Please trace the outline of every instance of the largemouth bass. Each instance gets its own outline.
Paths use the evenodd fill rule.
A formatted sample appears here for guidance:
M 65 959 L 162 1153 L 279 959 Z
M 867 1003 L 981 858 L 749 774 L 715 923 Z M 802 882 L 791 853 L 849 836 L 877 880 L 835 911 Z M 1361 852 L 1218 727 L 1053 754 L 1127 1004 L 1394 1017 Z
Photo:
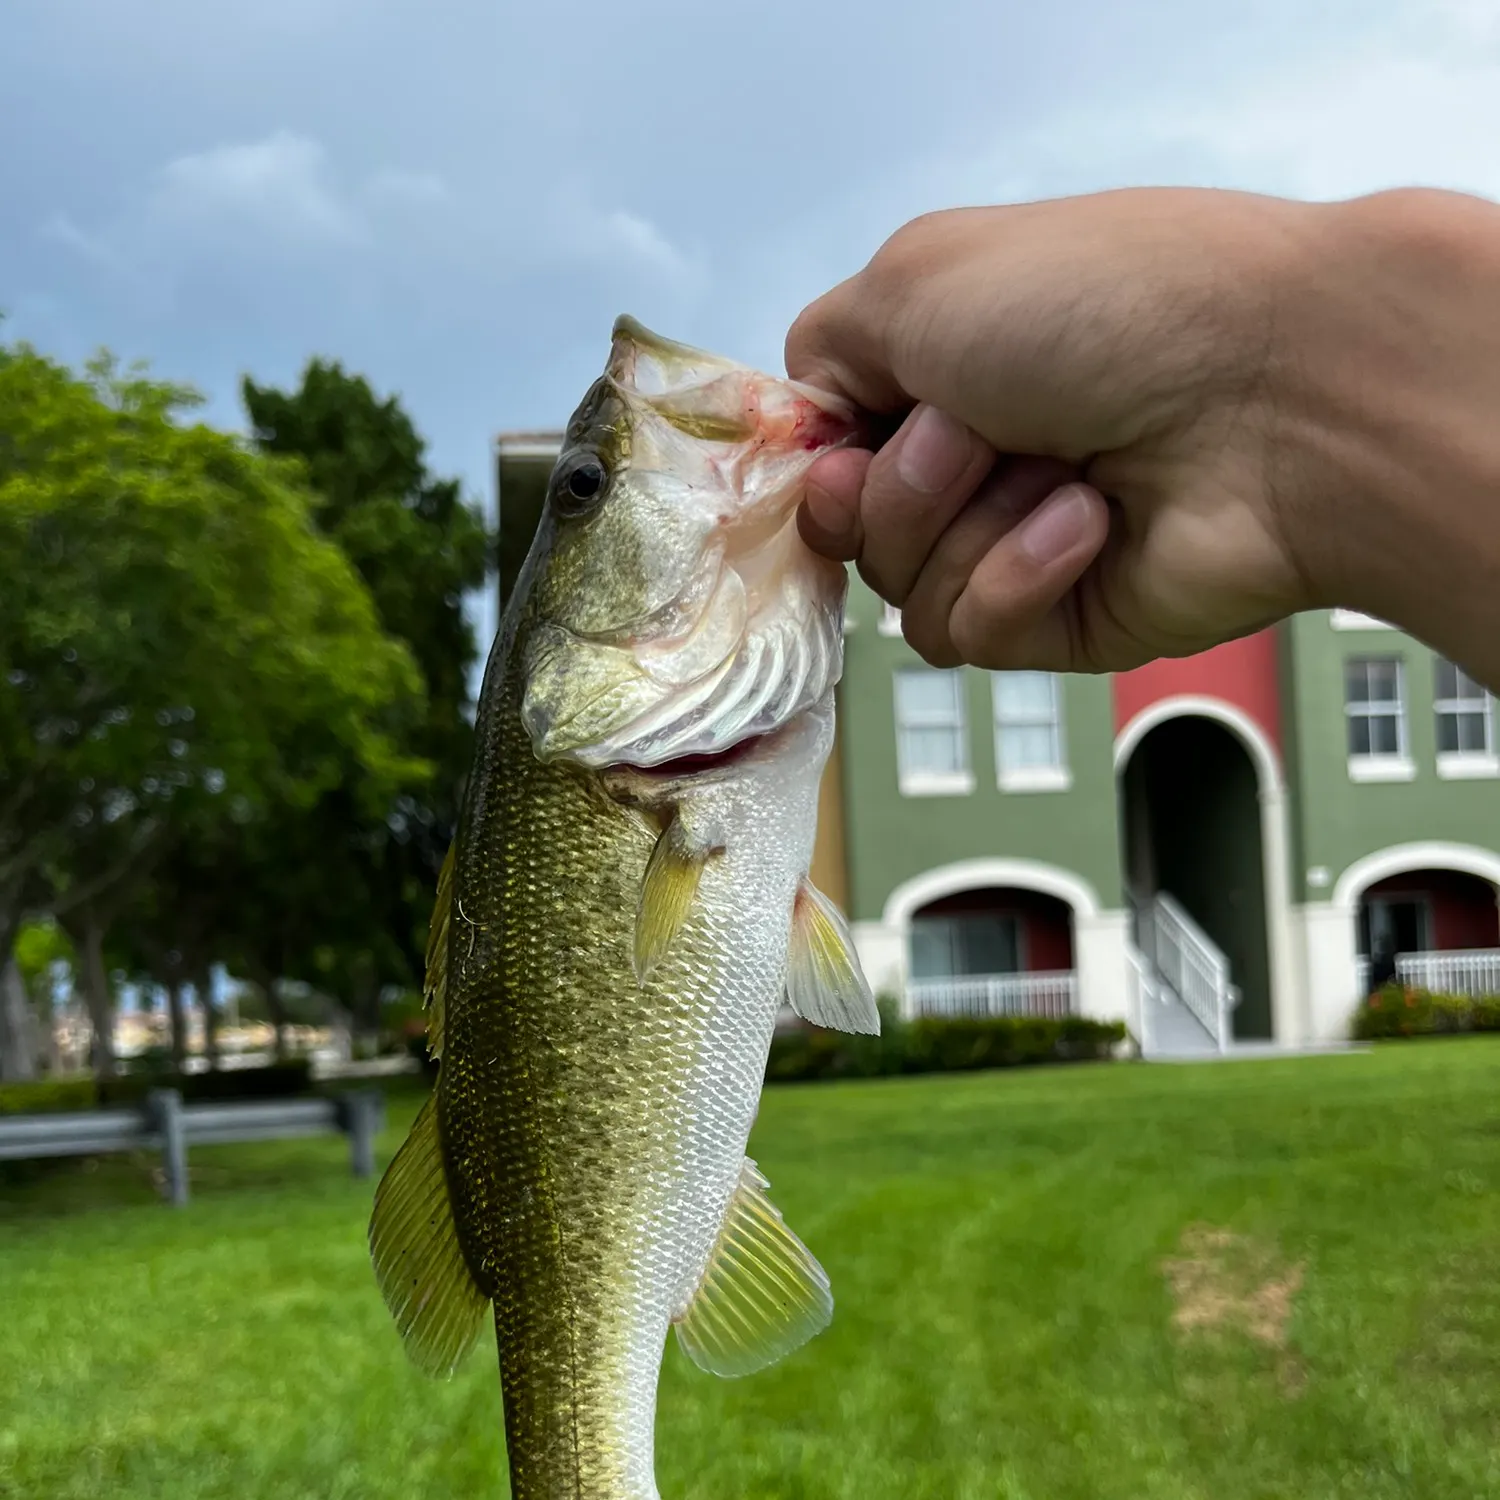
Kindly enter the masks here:
M 619 319 L 606 367 L 569 422 L 541 521 L 485 669 L 473 777 L 439 886 L 428 951 L 429 1048 L 440 1061 L 434 1092 L 379 1186 L 369 1235 L 376 1276 L 413 1360 L 437 1376 L 454 1371 L 494 1307 L 512 1495 L 518 1500 L 653 1500 L 657 1380 L 669 1327 L 698 1367 L 723 1377 L 751 1373 L 797 1349 L 831 1321 L 828 1277 L 768 1198 L 768 1183 L 745 1154 L 781 1001 L 820 1025 L 875 1034 L 879 1016 L 841 914 L 809 881 L 821 774 L 832 745 L 847 574 L 803 544 L 794 517 L 814 457 L 855 437 L 853 417 L 831 397 L 658 337 Z

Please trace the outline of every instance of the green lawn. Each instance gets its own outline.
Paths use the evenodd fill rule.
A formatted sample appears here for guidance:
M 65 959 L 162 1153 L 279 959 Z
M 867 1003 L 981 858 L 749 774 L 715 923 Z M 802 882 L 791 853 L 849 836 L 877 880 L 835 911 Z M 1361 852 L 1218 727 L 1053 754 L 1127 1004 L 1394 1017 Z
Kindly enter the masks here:
M 1360 1500 L 1500 1498 L 1500 1039 L 1418 1042 L 1367 1055 L 1184 1067 L 1099 1066 L 768 1090 L 752 1145 L 790 1222 L 828 1266 L 838 1303 L 832 1329 L 779 1367 L 741 1382 L 717 1382 L 669 1351 L 660 1400 L 658 1473 L 664 1500 L 1198 1500 Z M 187 1500 L 393 1499 L 503 1496 L 499 1385 L 489 1343 L 451 1384 L 430 1383 L 407 1367 L 367 1268 L 363 1236 L 370 1188 L 349 1178 L 338 1140 L 197 1152 L 193 1204 L 176 1213 L 153 1202 L 148 1163 L 116 1162 L 0 1189 L 0 1496 Z M 387 1157 L 415 1106 L 394 1100 Z M 1203 1323 L 1176 1327 L 1174 1308 Z

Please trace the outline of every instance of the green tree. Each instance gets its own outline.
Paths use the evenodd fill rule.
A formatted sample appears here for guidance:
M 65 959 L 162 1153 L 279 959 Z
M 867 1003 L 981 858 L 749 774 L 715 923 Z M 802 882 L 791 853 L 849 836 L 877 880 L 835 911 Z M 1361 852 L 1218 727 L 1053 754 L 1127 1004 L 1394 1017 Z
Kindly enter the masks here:
M 423 788 L 408 787 L 378 819 L 361 820 L 343 788 L 330 790 L 312 816 L 259 842 L 267 861 L 245 877 L 264 911 L 275 909 L 279 893 L 299 889 L 295 913 L 276 925 L 276 951 L 249 954 L 261 987 L 288 973 L 337 996 L 362 1030 L 378 1026 L 381 989 L 420 983 L 426 932 L 438 872 L 452 836 L 473 747 L 470 677 L 479 650 L 463 606 L 465 593 L 483 585 L 494 549 L 481 517 L 463 499 L 459 482 L 435 478 L 426 467 L 424 444 L 397 399 L 378 397 L 367 382 L 329 361 L 309 363 L 296 390 L 286 392 L 244 381 L 243 396 L 261 450 L 300 462 L 317 499 L 313 519 L 346 554 L 369 587 L 384 630 L 406 643 L 424 678 L 427 712 L 403 748 L 434 765 L 434 774 Z
M 0 968 L 8 961 L 19 924 L 29 907 L 54 914 L 78 947 L 81 982 L 100 1041 L 97 1065 L 111 1071 L 105 942 L 111 923 L 144 870 L 179 840 L 216 836 L 316 809 L 330 789 L 343 787 L 365 818 L 384 815 L 397 788 L 420 787 L 431 767 L 409 747 L 425 713 L 421 675 L 406 648 L 383 631 L 364 584 L 341 548 L 318 536 L 298 471 L 230 436 L 181 418 L 197 397 L 100 358 L 81 377 L 24 345 L 0 348 Z

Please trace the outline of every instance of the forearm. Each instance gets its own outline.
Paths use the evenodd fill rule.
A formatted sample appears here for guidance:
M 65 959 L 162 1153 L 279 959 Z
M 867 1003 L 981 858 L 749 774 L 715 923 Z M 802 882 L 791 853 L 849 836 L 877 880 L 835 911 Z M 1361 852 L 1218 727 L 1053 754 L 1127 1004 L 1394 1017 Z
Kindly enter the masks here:
M 1400 191 L 1319 208 L 1314 251 L 1279 303 L 1278 318 L 1287 436 L 1284 462 L 1272 468 L 1313 598 L 1382 617 L 1414 633 L 1500 692 L 1500 207 L 1482 200 L 1436 191 Z

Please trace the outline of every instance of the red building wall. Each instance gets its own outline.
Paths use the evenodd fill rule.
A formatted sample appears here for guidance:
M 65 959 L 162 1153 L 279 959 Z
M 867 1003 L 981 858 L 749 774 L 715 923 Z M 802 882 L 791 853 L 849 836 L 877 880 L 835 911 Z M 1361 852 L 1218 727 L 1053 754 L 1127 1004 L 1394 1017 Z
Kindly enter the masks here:
M 1014 915 L 1020 920 L 1022 931 L 1022 957 L 1025 972 L 1067 971 L 1073 968 L 1072 913 L 1067 903 L 1043 893 L 1019 888 L 990 888 L 963 892 L 931 902 L 914 915 L 935 916 L 991 911 Z
M 1165 699 L 1182 695 L 1205 696 L 1220 699 L 1244 713 L 1262 730 L 1280 755 L 1282 743 L 1279 674 L 1278 638 L 1274 627 L 1186 658 L 1159 660 L 1113 677 L 1116 734 L 1120 733 L 1140 712 Z
M 1497 906 L 1495 889 L 1485 880 L 1460 872 L 1425 870 L 1390 877 L 1369 887 L 1364 897 L 1426 898 L 1430 905 L 1433 947 L 1439 951 L 1500 947 L 1500 911 Z

